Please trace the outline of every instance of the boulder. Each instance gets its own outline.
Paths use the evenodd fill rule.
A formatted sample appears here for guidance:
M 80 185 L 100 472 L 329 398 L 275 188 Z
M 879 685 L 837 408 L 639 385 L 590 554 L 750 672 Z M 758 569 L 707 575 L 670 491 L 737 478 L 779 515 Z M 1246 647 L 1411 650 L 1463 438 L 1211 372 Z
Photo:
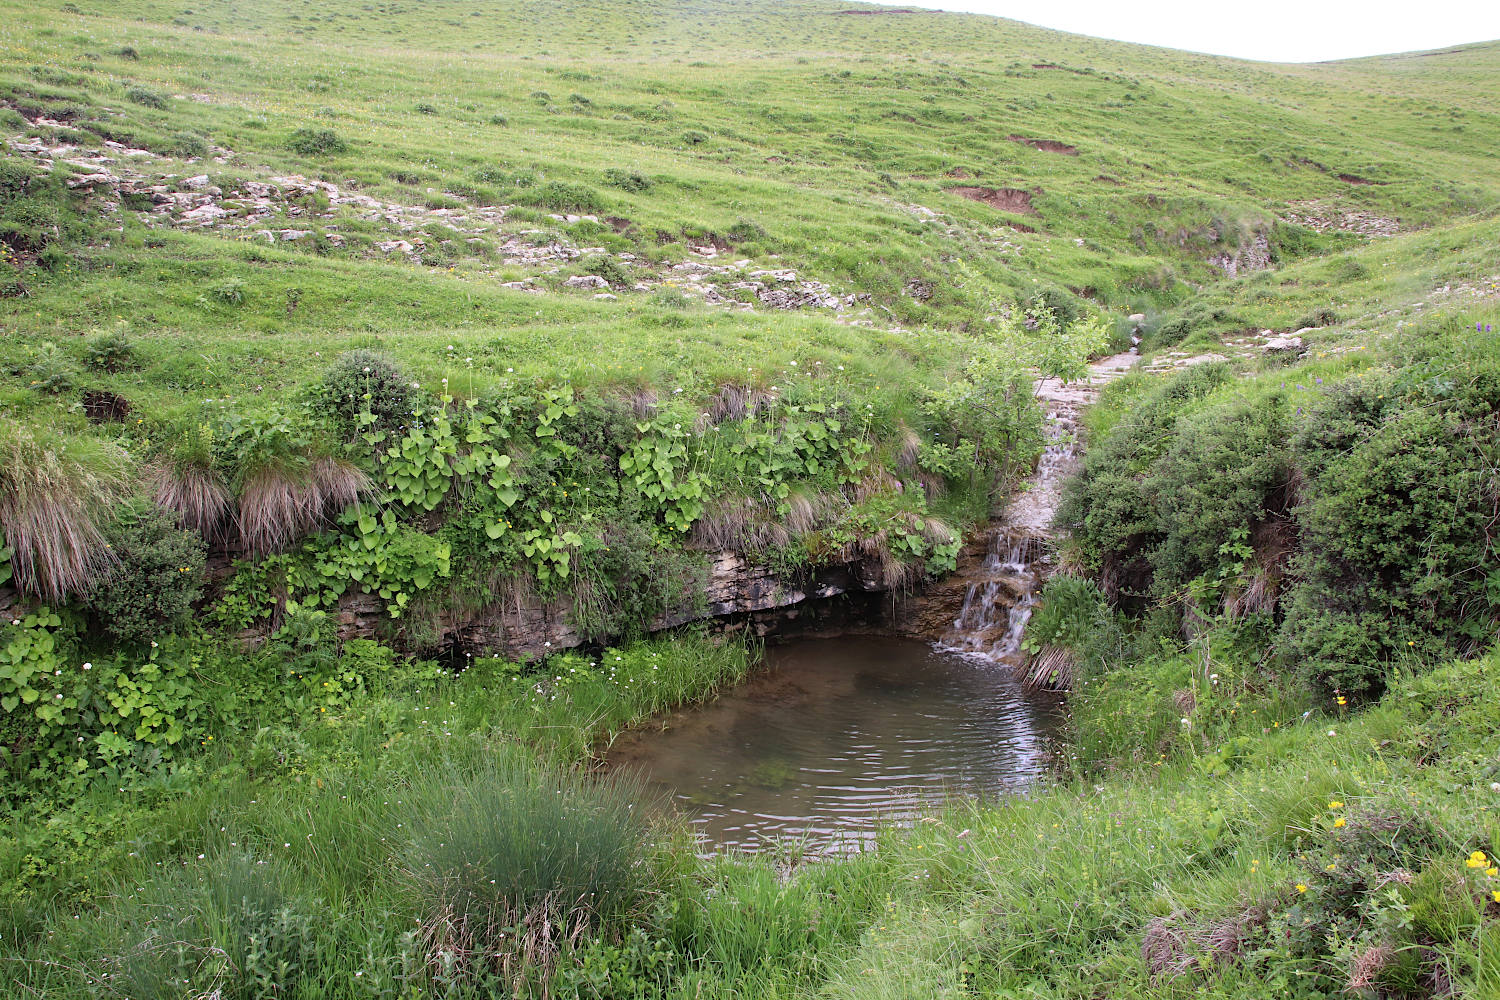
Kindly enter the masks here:
M 1300 336 L 1290 335 L 1292 336 L 1274 337 L 1266 342 L 1262 347 L 1263 352 L 1268 354 L 1301 353 L 1305 350 L 1304 342 Z
M 593 275 L 576 275 L 566 279 L 563 283 L 564 287 L 573 288 L 609 290 L 610 286 L 603 278 Z

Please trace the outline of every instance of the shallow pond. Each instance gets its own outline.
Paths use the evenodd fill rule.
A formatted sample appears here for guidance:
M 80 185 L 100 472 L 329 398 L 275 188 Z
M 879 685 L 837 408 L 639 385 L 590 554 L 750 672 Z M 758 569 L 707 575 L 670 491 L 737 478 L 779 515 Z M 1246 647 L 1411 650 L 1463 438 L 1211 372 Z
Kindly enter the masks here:
M 676 803 L 711 844 L 755 851 L 782 837 L 797 840 L 814 854 L 853 850 L 871 841 L 878 824 L 908 820 L 950 795 L 993 796 L 1022 788 L 1042 774 L 1044 744 L 1059 719 L 1055 701 L 1025 694 L 1009 667 L 987 658 L 939 650 L 924 642 L 880 636 L 803 641 L 767 651 L 768 668 L 747 683 L 702 707 L 674 714 L 663 729 L 633 733 L 616 744 L 610 755 L 611 766 L 635 770 Z

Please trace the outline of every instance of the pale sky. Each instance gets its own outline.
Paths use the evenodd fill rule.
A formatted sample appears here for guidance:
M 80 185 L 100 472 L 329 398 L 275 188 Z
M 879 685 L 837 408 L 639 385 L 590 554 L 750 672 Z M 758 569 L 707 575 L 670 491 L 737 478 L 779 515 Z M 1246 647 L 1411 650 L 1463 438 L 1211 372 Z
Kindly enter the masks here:
M 1271 61 L 1314 61 L 1437 48 L 1500 38 L 1500 3 L 1495 0 L 1408 0 L 1404 3 L 1391 0 L 1254 0 L 1112 0 L 874 0 L 891 5 L 990 14 L 1075 33 L 1216 54 Z

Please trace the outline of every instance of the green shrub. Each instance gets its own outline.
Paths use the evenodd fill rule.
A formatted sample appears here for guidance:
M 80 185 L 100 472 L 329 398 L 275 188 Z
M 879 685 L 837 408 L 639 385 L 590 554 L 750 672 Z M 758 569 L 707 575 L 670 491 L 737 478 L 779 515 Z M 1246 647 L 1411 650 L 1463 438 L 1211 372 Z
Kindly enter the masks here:
M 1500 557 L 1489 531 L 1499 499 L 1492 471 L 1500 456 L 1500 368 L 1492 364 L 1478 370 L 1461 360 L 1433 365 L 1424 362 L 1382 377 L 1348 379 L 1332 389 L 1325 402 L 1311 409 L 1296 444 L 1308 482 L 1298 514 L 1304 543 L 1295 567 L 1301 582 L 1292 595 L 1282 635 L 1282 647 L 1310 678 L 1345 691 L 1379 691 L 1388 664 L 1414 656 L 1437 658 L 1472 654 L 1492 642 L 1500 619 Z
M 45 342 L 39 346 L 33 359 L 25 370 L 26 384 L 36 391 L 55 395 L 67 392 L 73 387 L 77 373 L 76 366 L 71 358 L 52 342 Z
M 206 547 L 201 535 L 181 528 L 165 513 L 152 509 L 136 509 L 124 514 L 108 533 L 116 563 L 85 592 L 82 602 L 108 634 L 122 642 L 145 643 L 165 633 L 180 630 L 190 619 L 195 602 L 201 597 Z
M 1029 314 L 1040 314 L 1048 311 L 1055 317 L 1058 324 L 1065 327 L 1078 321 L 1084 314 L 1077 296 L 1063 288 L 1047 284 L 1035 290 L 1023 303 L 1025 311 Z
M 108 372 L 116 372 L 136 366 L 136 353 L 135 348 L 126 331 L 122 329 L 117 329 L 110 332 L 97 335 L 88 342 L 85 355 L 86 363 L 91 367 Z
M 691 609 L 695 601 L 701 602 L 701 589 L 706 580 L 706 564 L 701 554 L 664 544 L 653 527 L 624 512 L 614 512 L 602 519 L 603 529 L 581 547 L 574 560 L 572 620 L 588 641 L 639 637 L 657 617 L 671 612 Z
M 367 430 L 393 432 L 407 425 L 412 418 L 413 392 L 410 376 L 399 364 L 384 353 L 360 349 L 342 354 L 325 374 L 317 396 L 339 432 L 348 440 Z M 362 422 L 365 413 L 374 419 L 367 428 Z
M 569 212 L 579 214 L 598 214 L 606 209 L 605 203 L 596 190 L 586 185 L 557 181 L 550 181 L 533 188 L 526 188 L 518 198 L 523 203 L 556 212 Z
M 610 254 L 595 254 L 582 261 L 582 271 L 586 274 L 594 275 L 604 279 L 614 288 L 627 287 L 632 283 L 632 276 L 626 265 Z
M 639 193 L 650 189 L 653 185 L 651 179 L 642 173 L 615 168 L 608 168 L 603 173 L 604 184 L 634 193 Z
M 168 105 L 167 99 L 158 93 L 143 87 L 137 86 L 128 89 L 126 95 L 129 100 L 139 105 L 157 110 L 164 110 Z
M 331 129 L 307 127 L 302 127 L 294 131 L 287 141 L 287 148 L 296 153 L 311 156 L 342 152 L 348 149 L 347 142 Z
M 178 132 L 172 136 L 164 151 L 170 154 L 183 158 L 199 158 L 207 155 L 209 151 L 208 141 L 202 136 L 187 132 Z

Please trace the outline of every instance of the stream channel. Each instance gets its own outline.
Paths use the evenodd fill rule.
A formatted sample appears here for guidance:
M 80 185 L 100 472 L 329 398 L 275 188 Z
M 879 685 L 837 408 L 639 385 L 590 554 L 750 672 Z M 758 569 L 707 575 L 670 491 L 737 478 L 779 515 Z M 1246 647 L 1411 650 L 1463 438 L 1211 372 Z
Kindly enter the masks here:
M 1087 381 L 1070 385 L 1038 383 L 1038 396 L 1048 407 L 1049 443 L 1026 489 L 1003 511 L 986 539 L 948 582 L 952 601 L 943 607 L 941 632 L 925 638 L 890 635 L 805 639 L 767 648 L 765 670 L 711 702 L 671 714 L 650 728 L 623 736 L 609 752 L 610 769 L 633 771 L 686 816 L 709 848 L 760 852 L 790 840 L 808 854 L 838 854 L 867 848 L 884 824 L 907 824 L 951 797 L 990 798 L 1022 791 L 1045 774 L 1047 745 L 1062 717 L 1059 695 L 1027 690 L 1022 681 L 1027 663 L 1019 643 L 1050 561 L 1048 534 L 1063 480 L 1075 465 L 1077 412 L 1097 395 L 1098 386 L 1126 372 L 1137 358 L 1131 353 L 1095 363 Z

